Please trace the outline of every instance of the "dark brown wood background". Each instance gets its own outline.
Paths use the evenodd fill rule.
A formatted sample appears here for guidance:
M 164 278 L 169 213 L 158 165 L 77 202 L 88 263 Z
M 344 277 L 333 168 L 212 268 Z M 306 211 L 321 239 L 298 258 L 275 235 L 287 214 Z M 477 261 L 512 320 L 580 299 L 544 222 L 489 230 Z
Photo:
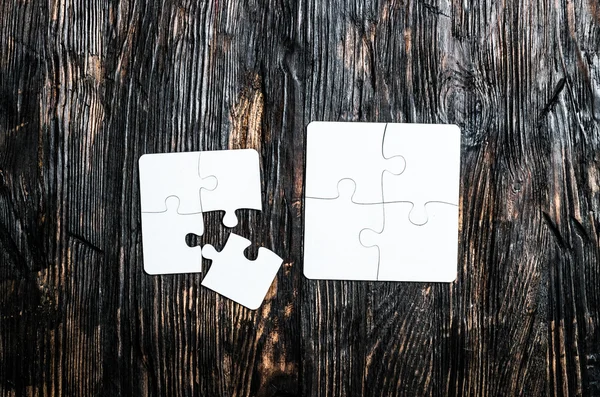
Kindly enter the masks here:
M 600 395 L 600 3 L 596 0 L 521 0 L 498 2 L 483 0 L 314 1 L 75 0 L 0 0 L 0 395 L 151 396 L 551 396 Z M 462 129 L 461 237 L 458 278 L 454 284 L 311 281 L 302 276 L 302 207 L 305 125 L 314 120 L 457 123 Z M 201 275 L 149 276 L 143 273 L 137 159 L 144 153 L 250 147 L 261 153 L 264 212 L 243 211 L 237 232 L 264 246 L 277 252 L 286 260 L 261 309 L 251 312 L 200 287 Z M 217 213 L 208 215 L 204 240 L 221 247 L 227 234 Z

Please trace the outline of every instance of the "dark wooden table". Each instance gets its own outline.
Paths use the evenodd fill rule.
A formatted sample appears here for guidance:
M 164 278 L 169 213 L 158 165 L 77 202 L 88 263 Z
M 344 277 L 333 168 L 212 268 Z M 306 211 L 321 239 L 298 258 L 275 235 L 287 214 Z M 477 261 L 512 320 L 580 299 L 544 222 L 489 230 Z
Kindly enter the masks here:
M 0 395 L 132 396 L 551 396 L 600 395 L 600 4 L 595 0 L 516 1 L 512 2 L 403 0 L 386 2 L 232 1 L 199 2 L 191 0 L 133 1 L 0 0 Z M 305 125 L 314 120 L 456 123 L 462 128 L 461 236 L 457 282 L 450 284 L 312 281 L 302 276 L 302 210 Z M 242 211 L 237 231 L 259 245 L 272 248 L 286 260 L 261 309 L 251 312 L 200 287 L 201 275 L 149 276 L 143 272 L 137 159 L 144 153 L 255 147 L 261 154 L 264 212 Z M 207 233 L 192 245 L 210 242 L 221 248 L 229 231 L 220 226 L 220 213 L 207 215 Z

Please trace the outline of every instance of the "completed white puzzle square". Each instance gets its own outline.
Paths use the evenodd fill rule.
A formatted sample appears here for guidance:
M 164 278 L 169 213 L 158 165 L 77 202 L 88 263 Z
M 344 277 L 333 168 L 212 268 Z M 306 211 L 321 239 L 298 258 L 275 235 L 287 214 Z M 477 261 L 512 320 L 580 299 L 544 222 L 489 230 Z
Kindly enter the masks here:
M 457 271 L 460 159 L 460 130 L 456 125 L 382 123 L 314 122 L 307 127 L 304 243 L 304 275 L 312 279 L 448 282 L 455 280 Z

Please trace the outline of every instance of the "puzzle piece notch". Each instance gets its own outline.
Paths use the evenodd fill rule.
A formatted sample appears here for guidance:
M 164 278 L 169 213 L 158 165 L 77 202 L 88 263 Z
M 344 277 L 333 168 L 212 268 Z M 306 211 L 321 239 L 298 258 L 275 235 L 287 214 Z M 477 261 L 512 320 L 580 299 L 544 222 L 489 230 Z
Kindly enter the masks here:
M 456 125 L 426 124 L 390 124 L 386 130 L 383 148 L 384 155 L 402 155 L 406 160 L 406 170 L 400 175 L 383 174 L 383 195 L 385 203 L 402 202 L 411 202 L 414 206 L 410 216 L 411 223 L 420 224 L 426 223 L 425 205 L 430 202 L 438 202 L 458 205 L 459 199 L 460 159 L 460 129 Z
M 167 210 L 162 212 L 150 212 L 142 213 L 142 242 L 144 269 L 148 274 L 155 275 L 161 274 L 194 273 L 201 272 L 202 257 L 201 248 L 197 246 L 192 248 L 187 245 L 186 237 L 190 232 L 200 236 L 204 233 L 204 229 L 202 213 L 190 214 L 178 214 L 177 209 L 180 203 L 178 197 L 169 197 L 166 201 Z
M 305 198 L 304 263 L 304 275 L 310 279 L 355 280 L 377 280 L 378 253 L 376 249 L 367 249 L 360 243 L 359 238 L 360 231 L 366 228 L 377 229 L 383 229 L 384 216 L 382 203 L 374 204 L 357 204 L 351 200 L 356 189 L 355 181 L 348 179 L 344 179 L 338 183 L 337 198 L 331 199 Z
M 416 226 L 407 221 L 412 203 L 402 202 L 384 204 L 385 216 L 385 224 L 381 233 L 369 228 L 361 231 L 359 238 L 362 245 L 371 248 L 376 246 L 379 250 L 379 263 L 377 279 L 381 281 L 451 282 L 456 278 L 458 246 L 458 207 L 443 203 L 427 203 L 429 220 L 425 225 Z
M 250 245 L 250 241 L 238 235 L 231 233 L 222 251 L 218 252 L 212 245 L 208 244 L 202 248 L 203 256 L 213 262 L 203 281 L 202 285 L 252 310 L 258 309 L 262 303 L 283 261 L 278 255 L 263 247 L 259 248 L 257 259 L 253 261 L 248 260 L 244 255 L 245 249 Z
M 253 149 L 209 151 L 200 153 L 199 168 L 199 173 L 201 177 L 215 176 L 218 184 L 214 190 L 202 190 L 200 194 L 203 212 L 224 210 L 223 224 L 230 228 L 236 227 L 238 220 L 235 211 L 239 209 L 249 209 L 262 210 L 262 197 L 259 156 L 257 151 Z
M 212 191 L 216 189 L 218 185 L 218 181 L 216 177 L 212 175 L 204 178 L 201 178 L 201 189 L 203 189 L 207 191 Z
M 411 203 L 411 209 L 409 213 L 408 218 L 411 223 L 416 226 L 422 226 L 428 223 L 429 217 L 427 210 L 427 206 L 430 204 L 442 204 L 457 207 L 459 206 L 453 204 L 437 201 L 430 201 L 425 203 L 418 205 Z M 390 203 L 385 203 L 383 204 L 403 203 L 401 202 L 392 202 Z
M 187 246 L 191 248 L 194 248 L 198 246 L 201 246 L 200 241 L 201 236 L 194 233 L 187 233 L 185 237 L 185 241 Z
M 326 122 L 311 122 L 307 128 L 306 173 L 306 188 L 305 197 L 312 198 L 332 199 L 337 197 L 338 182 L 344 179 L 353 179 L 356 184 L 356 191 L 352 199 L 356 203 L 383 203 L 382 184 L 382 174 L 386 172 L 395 175 L 402 174 L 407 163 L 402 155 L 383 156 L 384 133 L 387 127 L 386 123 Z
M 214 190 L 217 185 L 217 179 L 213 176 L 201 177 L 198 171 L 199 157 L 200 152 L 184 152 L 180 153 L 170 153 L 148 154 L 142 155 L 139 159 L 139 168 L 141 203 L 141 212 L 167 212 L 166 200 L 170 197 L 176 197 L 181 201 L 176 211 L 180 214 L 193 214 L 202 212 L 200 193 L 201 189 Z

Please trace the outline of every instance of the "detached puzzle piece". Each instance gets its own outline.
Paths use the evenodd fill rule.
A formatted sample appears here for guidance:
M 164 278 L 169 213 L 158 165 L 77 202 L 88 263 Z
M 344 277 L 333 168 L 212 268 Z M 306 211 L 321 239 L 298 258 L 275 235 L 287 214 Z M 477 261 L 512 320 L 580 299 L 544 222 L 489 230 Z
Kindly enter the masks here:
M 210 178 L 201 179 L 198 169 L 200 157 L 200 152 L 184 152 L 178 153 L 145 154 L 139 158 L 141 212 L 162 212 L 167 210 L 166 199 L 171 196 L 179 197 L 179 206 L 176 211 L 181 214 L 192 214 L 202 212 L 200 197 L 200 189 L 214 189 L 218 183 L 214 176 L 206 175 Z
M 427 213 L 424 205 L 429 202 L 443 202 L 455 205 L 459 205 L 460 151 L 461 138 L 459 129 L 456 125 L 416 124 L 400 124 L 390 123 L 387 128 L 383 146 L 383 153 L 387 156 L 402 155 L 406 161 L 406 167 L 402 175 L 394 175 L 387 173 L 383 175 L 383 192 L 384 202 L 413 202 L 414 207 L 409 216 L 411 222 L 418 226 L 427 223 Z
M 208 151 L 200 153 L 199 172 L 201 177 L 215 176 L 218 184 L 214 190 L 203 189 L 200 194 L 203 212 L 221 210 L 226 211 L 223 220 L 223 224 L 228 227 L 235 227 L 238 221 L 235 211 L 242 208 L 262 210 L 262 202 L 259 158 L 257 150 L 251 149 Z
M 356 184 L 356 192 L 351 200 L 357 203 L 383 203 L 382 186 L 382 175 L 386 170 L 393 174 L 399 174 L 404 170 L 405 162 L 401 156 L 386 158 L 382 149 L 386 123 L 334 122 L 311 122 L 307 128 L 306 171 L 306 185 L 305 198 L 336 198 L 338 194 L 338 182 L 346 178 L 354 180 Z
M 385 215 L 385 225 L 382 233 L 378 233 L 373 230 L 365 230 L 361 232 L 360 237 L 361 243 L 367 247 L 377 246 L 379 250 L 379 262 L 378 281 L 451 282 L 455 280 L 457 273 L 458 235 L 458 206 L 442 203 L 429 203 L 425 205 L 430 219 L 425 225 L 417 226 L 407 220 L 413 204 L 404 202 L 384 203 Z
M 202 235 L 204 231 L 203 218 L 202 213 L 190 214 L 178 214 L 177 209 L 179 202 L 178 197 L 169 197 L 166 201 L 167 211 L 151 213 L 142 213 L 142 241 L 144 269 L 148 274 L 154 275 L 161 274 L 192 273 L 201 272 L 202 256 L 200 247 L 189 247 L 185 241 L 186 235 L 192 233 L 198 235 Z
M 366 248 L 360 243 L 359 236 L 362 229 L 368 228 L 381 230 L 383 226 L 383 204 L 357 204 L 352 201 L 352 195 L 355 189 L 354 181 L 346 179 L 339 182 L 339 197 L 335 199 L 325 199 L 305 198 L 304 262 L 304 275 L 311 279 L 354 280 L 377 280 L 378 252 L 373 248 Z
M 248 260 L 244 255 L 244 250 L 250 245 L 250 241 L 238 235 L 231 233 L 222 252 L 217 252 L 213 246 L 206 244 L 202 250 L 205 258 L 212 260 L 212 265 L 202 282 L 202 285 L 250 309 L 255 310 L 261 305 L 283 261 L 279 256 L 265 248 L 259 248 L 257 260 L 253 261 Z

